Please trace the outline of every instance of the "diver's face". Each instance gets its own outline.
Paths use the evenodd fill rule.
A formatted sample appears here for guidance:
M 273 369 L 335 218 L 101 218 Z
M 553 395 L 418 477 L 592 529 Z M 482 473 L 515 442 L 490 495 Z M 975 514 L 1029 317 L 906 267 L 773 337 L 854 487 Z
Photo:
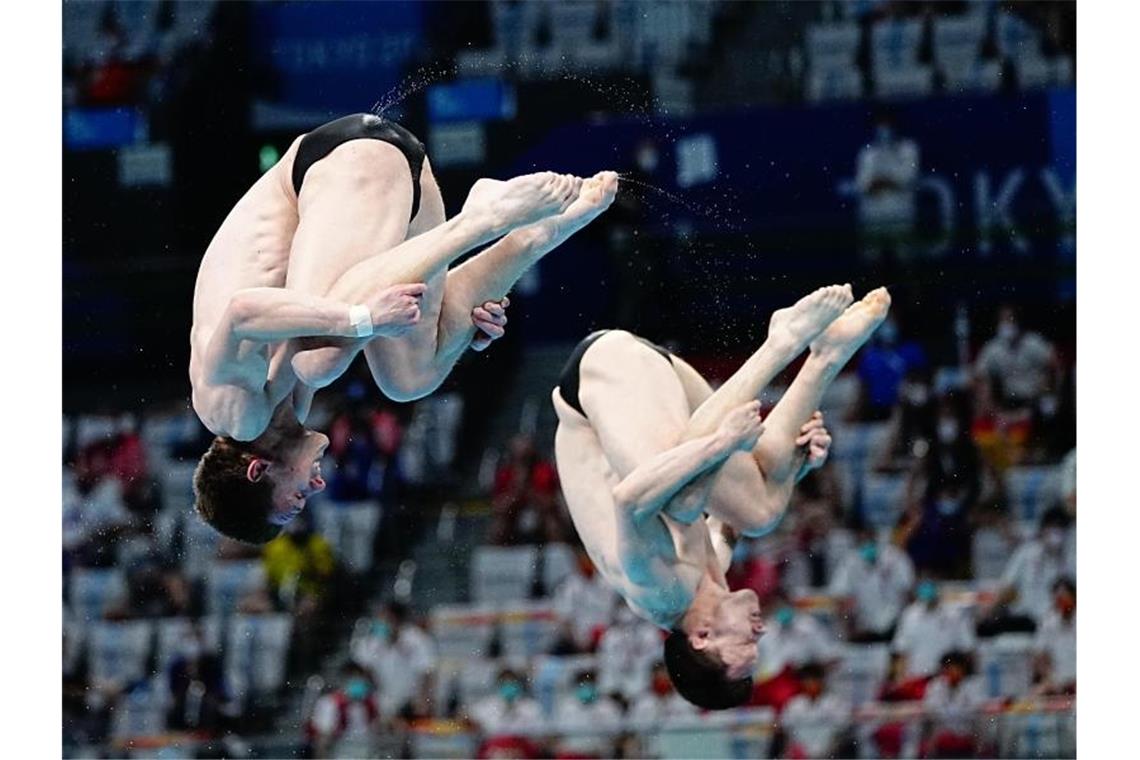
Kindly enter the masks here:
M 325 484 L 320 472 L 320 460 L 329 443 L 328 437 L 316 431 L 307 431 L 280 460 L 269 465 L 265 475 L 273 482 L 273 510 L 269 521 L 276 525 L 285 525 L 303 511 L 309 497 L 324 490 Z
M 757 595 L 751 589 L 743 589 L 731 593 L 719 604 L 714 615 L 708 641 L 708 651 L 718 657 L 726 666 L 726 676 L 731 679 L 745 678 L 753 673 L 758 656 L 757 642 L 765 630 Z

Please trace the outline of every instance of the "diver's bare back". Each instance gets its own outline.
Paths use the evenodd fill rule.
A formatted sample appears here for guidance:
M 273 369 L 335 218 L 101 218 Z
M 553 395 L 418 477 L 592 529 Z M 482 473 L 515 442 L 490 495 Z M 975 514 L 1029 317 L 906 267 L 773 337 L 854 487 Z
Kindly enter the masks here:
M 241 384 L 212 382 L 203 360 L 212 337 L 235 293 L 248 288 L 285 286 L 291 244 L 299 219 L 296 194 L 289 179 L 300 138 L 298 137 L 280 161 L 260 177 L 230 211 L 210 243 L 200 265 L 194 292 L 190 371 L 195 412 L 214 434 L 229 435 L 233 417 L 242 415 L 241 406 L 251 403 L 276 405 L 293 389 L 291 382 L 269 376 L 271 353 L 269 345 L 253 345 L 233 370 L 247 376 L 250 386 L 259 382 L 266 385 L 264 398 L 251 399 Z M 288 362 L 275 361 L 274 368 L 288 369 Z

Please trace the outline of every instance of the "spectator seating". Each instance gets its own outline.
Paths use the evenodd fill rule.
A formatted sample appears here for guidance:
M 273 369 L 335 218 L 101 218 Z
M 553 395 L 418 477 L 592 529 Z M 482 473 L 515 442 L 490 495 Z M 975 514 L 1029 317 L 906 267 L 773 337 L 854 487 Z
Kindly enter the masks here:
M 167 713 L 170 706 L 170 696 L 164 676 L 160 674 L 136 683 L 116 706 L 112 716 L 111 739 L 125 741 L 135 737 L 159 736 L 165 732 Z
M 874 458 L 884 447 L 890 434 L 889 423 L 859 423 L 851 424 L 836 420 L 827 422 L 833 433 L 833 441 L 830 456 L 837 473 L 842 493 L 842 500 L 845 505 L 853 504 L 864 474 L 869 468 Z
M 532 686 L 533 696 L 542 706 L 544 713 L 548 716 L 552 715 L 558 699 L 574 687 L 576 675 L 583 670 L 597 670 L 599 666 L 598 658 L 594 655 L 550 656 L 543 655 L 535 658 L 532 664 Z
M 440 658 L 444 660 L 486 656 L 491 641 L 494 636 L 497 619 L 495 606 L 490 604 L 479 605 L 437 605 L 432 607 L 429 617 L 429 627 L 437 645 Z
M 841 659 L 830 680 L 832 690 L 851 706 L 856 707 L 876 699 L 886 678 L 890 659 L 889 648 L 886 644 L 863 645 L 847 644 L 844 648 Z
M 874 86 L 874 94 L 881 98 L 900 98 L 928 96 L 933 92 L 934 73 L 931 67 L 916 64 L 896 67 L 890 67 L 884 66 L 876 69 L 873 74 Z
M 122 622 L 99 621 L 88 628 L 87 647 L 89 678 L 92 683 L 111 682 L 125 685 L 144 677 L 154 634 L 154 621 L 139 620 Z
M 1010 713 L 1003 716 L 999 752 L 1000 757 L 1076 757 L 1076 738 L 1075 711 L 1059 712 Z
M 670 719 L 667 727 L 663 727 L 647 736 L 646 752 L 648 756 L 670 760 L 699 757 L 769 757 L 776 716 L 772 708 L 750 708 L 721 712 L 708 712 L 703 714 Z
M 279 689 L 284 682 L 286 657 L 292 628 L 292 618 L 287 614 L 270 614 L 266 615 L 234 615 L 229 622 L 226 637 L 225 671 L 228 683 L 233 684 L 237 697 L 270 694 Z
M 1059 495 L 1058 468 L 1054 466 L 1026 466 L 1012 468 L 1007 471 L 1005 477 L 1010 506 L 1010 514 L 1013 519 L 1025 523 L 1036 524 L 1040 514 L 1054 503 Z
M 871 50 L 872 70 L 876 73 L 886 70 L 910 69 L 918 65 L 919 51 L 923 36 L 923 21 L 916 19 L 887 19 L 876 22 L 871 29 Z
M 943 72 L 971 67 L 979 60 L 987 32 L 987 22 L 984 17 L 973 14 L 941 17 L 933 19 L 932 30 L 932 49 L 934 62 Z
M 816 71 L 828 71 L 840 69 L 850 69 L 856 67 L 856 57 L 862 36 L 860 28 L 856 23 L 849 21 L 829 24 L 811 24 L 805 29 L 806 51 L 809 67 Z
M 158 470 L 163 505 L 165 510 L 192 511 L 194 498 L 192 485 L 193 475 L 198 462 L 172 460 L 165 463 Z
M 854 68 L 846 69 L 813 69 L 808 72 L 806 98 L 811 102 L 820 102 L 828 100 L 850 100 L 860 98 L 863 93 L 863 81 L 862 76 L 858 70 Z
M 181 618 L 164 618 L 156 621 L 157 636 L 156 641 L 156 654 L 154 672 L 164 674 L 179 653 L 182 643 L 190 636 L 194 626 L 194 620 Z M 217 617 L 204 617 L 197 624 L 201 633 L 204 650 L 208 652 L 217 653 L 221 652 L 221 619 Z
M 894 526 L 903 510 L 907 477 L 903 474 L 887 474 L 868 472 L 863 477 L 861 494 L 864 518 L 873 526 L 883 528 Z
M 182 515 L 183 551 L 183 571 L 190 580 L 199 580 L 205 578 L 217 553 L 221 538 L 218 533 L 195 514 L 184 511 Z
M 478 602 L 501 602 L 529 598 L 534 579 L 534 570 L 537 560 L 538 548 L 533 546 L 499 547 L 483 546 L 476 549 L 472 558 L 470 589 L 472 601 Z
M 999 579 L 1002 575 L 1012 553 L 1016 547 L 1016 542 L 1012 538 L 993 528 L 985 527 L 977 529 L 972 538 L 971 556 L 973 577 L 978 581 Z
M 239 560 L 235 561 L 216 561 L 210 565 L 206 578 L 206 610 L 209 615 L 227 615 L 233 612 L 243 596 L 264 587 L 266 582 L 265 570 L 260 560 Z
M 372 567 L 375 537 L 382 515 L 382 507 L 378 502 L 368 501 L 345 503 L 336 503 L 323 498 L 319 504 L 314 506 L 313 513 L 317 530 L 330 543 L 343 566 L 352 573 L 362 574 Z
M 548 601 L 520 601 L 500 606 L 498 613 L 500 641 L 504 655 L 526 657 L 538 655 L 550 650 L 556 642 L 559 630 L 559 623 L 553 607 Z
M 108 569 L 77 569 L 72 572 L 69 583 L 71 609 L 79 623 L 88 623 L 100 620 L 108 610 L 127 601 L 127 588 L 125 574 L 121 568 Z
M 977 673 L 982 677 L 986 694 L 989 698 L 1014 697 L 1027 693 L 1031 685 L 1032 665 L 1032 637 L 1024 634 L 1003 634 L 992 639 L 979 641 L 977 653 Z
M 561 582 L 576 570 L 576 558 L 572 549 L 568 544 L 554 543 L 545 546 L 542 551 L 542 583 L 547 595 L 551 595 Z

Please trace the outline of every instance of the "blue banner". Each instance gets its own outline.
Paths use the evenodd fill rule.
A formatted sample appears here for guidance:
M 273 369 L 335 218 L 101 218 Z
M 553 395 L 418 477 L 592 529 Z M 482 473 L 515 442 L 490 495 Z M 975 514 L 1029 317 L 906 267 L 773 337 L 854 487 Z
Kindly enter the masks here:
M 254 58 L 261 68 L 277 75 L 270 99 L 279 104 L 308 109 L 320 109 L 336 112 L 367 111 L 399 85 L 409 62 L 419 49 L 423 35 L 423 10 L 419 2 L 394 0 L 390 2 L 263 2 L 255 5 L 252 43 Z

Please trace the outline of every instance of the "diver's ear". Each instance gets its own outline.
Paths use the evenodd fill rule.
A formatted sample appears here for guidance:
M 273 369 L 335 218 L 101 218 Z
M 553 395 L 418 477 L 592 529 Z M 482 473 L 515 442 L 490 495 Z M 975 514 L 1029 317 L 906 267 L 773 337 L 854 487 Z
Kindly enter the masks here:
M 711 627 L 702 625 L 695 628 L 689 632 L 688 637 L 689 644 L 694 650 L 699 651 L 707 649 L 711 643 Z
M 255 483 L 260 481 L 265 475 L 271 463 L 266 460 L 258 458 L 253 458 L 247 469 L 246 476 L 249 481 Z

